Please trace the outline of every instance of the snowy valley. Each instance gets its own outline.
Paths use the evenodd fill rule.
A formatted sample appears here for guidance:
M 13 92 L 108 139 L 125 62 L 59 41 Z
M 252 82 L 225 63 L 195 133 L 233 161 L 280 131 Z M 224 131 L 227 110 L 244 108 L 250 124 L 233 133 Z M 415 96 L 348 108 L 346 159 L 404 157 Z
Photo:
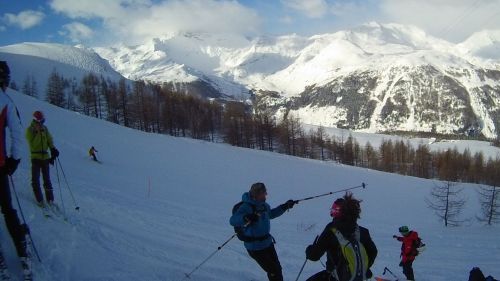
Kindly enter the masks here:
M 253 182 L 262 181 L 268 186 L 270 206 L 276 206 L 291 198 L 296 199 L 358 185 L 363 181 L 369 186 L 364 190 L 356 190 L 355 195 L 363 200 L 361 225 L 368 227 L 380 251 L 372 271 L 380 275 L 385 266 L 398 273 L 400 244 L 391 238 L 400 225 L 406 224 L 418 231 L 428 245 L 426 252 L 417 258 L 414 266 L 417 279 L 433 281 L 466 280 L 472 266 L 480 266 L 485 273 L 500 277 L 497 263 L 500 258 L 499 226 L 487 227 L 473 219 L 480 212 L 475 185 L 463 184 L 467 205 L 463 215 L 468 221 L 461 227 L 446 229 L 424 202 L 436 181 L 407 177 L 325 162 L 301 159 L 267 152 L 244 149 L 194 140 L 140 132 L 64 110 L 10 90 L 9 94 L 18 106 L 25 126 L 30 122 L 32 112 L 37 109 L 45 112 L 48 126 L 61 153 L 60 159 L 81 210 L 77 212 L 65 187 L 62 196 L 69 221 L 65 222 L 60 218 L 44 218 L 39 208 L 35 206 L 30 184 L 30 167 L 27 148 L 14 178 L 23 209 L 43 262 L 34 264 L 36 280 L 174 280 L 180 280 L 231 235 L 233 230 L 228 223 L 231 209 Z M 283 267 L 285 280 L 294 280 L 305 258 L 304 251 L 329 220 L 329 209 L 334 196 L 301 203 L 273 222 L 271 232 L 277 241 L 276 247 Z M 266 280 L 265 275 L 248 256 L 241 243 L 235 239 L 191 276 L 191 280 Z M 10 267 L 16 273 L 16 256 L 2 223 L 2 247 L 7 254 Z M 322 269 L 321 263 L 307 263 L 301 280 Z M 88 159 L 87 149 L 93 145 L 98 149 L 102 165 Z M 52 177 L 56 193 L 56 202 L 62 207 L 55 172 L 52 167 Z

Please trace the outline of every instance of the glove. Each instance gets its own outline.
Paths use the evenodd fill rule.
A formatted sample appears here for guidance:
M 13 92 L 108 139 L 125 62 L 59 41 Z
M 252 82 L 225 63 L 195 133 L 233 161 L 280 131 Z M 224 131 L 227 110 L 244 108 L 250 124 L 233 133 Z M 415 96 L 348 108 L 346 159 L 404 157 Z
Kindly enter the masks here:
M 55 157 L 53 157 L 49 159 L 49 164 L 53 166 L 55 162 Z
M 20 164 L 20 159 L 15 159 L 11 157 L 8 157 L 5 162 L 5 167 L 6 173 L 10 176 L 15 173 L 15 172 L 17 169 L 19 162 Z
M 259 220 L 259 216 L 257 214 L 253 213 L 252 214 L 248 214 L 244 216 L 245 221 L 250 222 L 248 223 L 252 224 L 258 221 Z
M 291 209 L 297 202 L 293 200 L 289 199 L 291 200 L 286 201 L 285 203 L 281 205 L 281 208 L 286 211 L 287 210 Z
M 51 153 L 51 157 L 55 159 L 56 158 L 59 156 L 59 151 L 54 147 L 50 149 Z
M 317 259 L 312 256 L 313 254 L 314 248 L 313 250 L 314 245 L 309 245 L 306 249 L 305 254 L 306 252 L 306 259 L 313 261 L 317 261 L 319 259 Z
M 391 236 L 395 239 L 399 238 L 395 235 Z

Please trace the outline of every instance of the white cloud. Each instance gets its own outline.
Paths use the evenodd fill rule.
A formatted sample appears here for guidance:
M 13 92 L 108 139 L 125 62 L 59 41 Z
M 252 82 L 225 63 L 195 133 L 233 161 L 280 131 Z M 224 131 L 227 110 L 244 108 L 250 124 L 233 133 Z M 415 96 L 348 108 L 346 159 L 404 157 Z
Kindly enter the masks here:
M 467 0 L 384 0 L 380 4 L 380 8 L 385 19 L 388 21 L 406 24 L 413 24 L 420 27 L 432 35 L 457 42 L 464 40 L 473 33 L 485 29 L 500 29 L 500 0 L 477 0 L 475 1 Z
M 39 11 L 29 10 L 25 10 L 27 11 L 23 11 L 16 15 L 17 14 L 6 13 L 3 17 L 4 20 L 7 24 L 17 26 L 22 29 L 25 30 L 33 27 L 41 23 L 45 16 L 45 14 Z
M 178 31 L 232 33 L 249 34 L 258 31 L 260 20 L 256 12 L 240 4 L 236 1 L 220 0 L 171 0 L 153 3 L 147 0 L 65 0 L 51 0 L 51 8 L 72 18 L 98 19 L 102 20 L 108 34 L 112 34 L 129 43 L 139 43 L 143 40 Z
M 71 41 L 75 43 L 79 43 L 85 40 L 91 39 L 94 33 L 93 30 L 84 24 L 77 22 L 73 22 L 71 23 L 63 26 L 63 30 L 59 32 L 62 35 L 67 37 L 72 40 Z
M 328 11 L 328 3 L 324 0 L 281 0 L 282 3 L 287 7 L 291 8 L 300 12 L 311 18 L 320 18 L 326 15 Z
M 285 16 L 281 18 L 280 17 L 280 22 L 285 24 L 289 25 L 293 23 L 293 21 L 292 17 L 287 15 L 288 16 Z

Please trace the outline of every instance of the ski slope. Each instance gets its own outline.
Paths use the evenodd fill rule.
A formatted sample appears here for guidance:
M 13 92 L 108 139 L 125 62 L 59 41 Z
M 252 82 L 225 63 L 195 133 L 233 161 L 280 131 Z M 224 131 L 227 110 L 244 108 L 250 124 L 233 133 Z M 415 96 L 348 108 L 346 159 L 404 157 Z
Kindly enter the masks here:
M 77 211 L 66 189 L 62 190 L 68 223 L 58 217 L 46 219 L 35 205 L 30 185 L 29 156 L 26 148 L 20 166 L 14 177 L 21 205 L 44 263 L 34 263 L 35 280 L 45 281 L 66 280 L 77 281 L 180 280 L 230 237 L 233 229 L 228 223 L 232 207 L 253 182 L 262 181 L 268 186 L 268 204 L 275 206 L 289 199 L 298 199 L 365 183 L 369 186 L 364 190 L 356 190 L 355 195 L 363 200 L 361 225 L 368 227 L 379 250 L 379 255 L 372 270 L 376 274 L 381 274 L 385 266 L 398 273 L 400 244 L 391 238 L 401 224 L 406 224 L 418 231 L 427 245 L 427 251 L 414 262 L 417 280 L 441 281 L 466 280 L 472 266 L 480 266 L 485 273 L 499 277 L 500 243 L 499 226 L 486 227 L 472 219 L 460 228 L 444 228 L 423 201 L 436 182 L 329 163 L 193 140 L 139 132 L 58 108 L 9 90 L 20 111 L 25 126 L 29 124 L 33 110 L 44 110 L 48 126 L 61 153 L 60 159 L 81 210 Z M 329 209 L 334 196 L 303 202 L 272 222 L 272 231 L 286 280 L 294 280 L 305 258 L 305 248 L 330 220 Z M 254 280 L 263 281 L 267 279 L 263 271 L 248 256 L 241 243 L 235 238 L 192 276 L 190 280 Z M 20 280 L 20 273 L 12 244 L 3 224 L 0 225 L 0 237 L 14 280 Z M 475 185 L 463 185 L 468 202 L 463 218 L 473 218 L 479 211 Z M 300 281 L 322 269 L 321 263 L 308 262 Z M 86 153 L 92 145 L 96 147 L 101 164 L 91 161 Z M 55 169 L 51 169 L 57 203 L 62 207 Z

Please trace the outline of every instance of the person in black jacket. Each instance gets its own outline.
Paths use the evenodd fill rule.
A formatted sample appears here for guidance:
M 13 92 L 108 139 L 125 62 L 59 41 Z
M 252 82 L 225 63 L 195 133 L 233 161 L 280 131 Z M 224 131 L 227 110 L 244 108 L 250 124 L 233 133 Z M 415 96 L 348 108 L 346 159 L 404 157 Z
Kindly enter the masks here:
M 355 199 L 351 193 L 347 193 L 344 197 L 336 200 L 333 205 L 330 212 L 333 221 L 327 225 L 321 235 L 317 237 L 315 243 L 307 247 L 306 252 L 306 258 L 313 261 L 318 261 L 326 252 L 327 256 L 326 270 L 320 272 L 310 277 L 307 281 L 325 281 L 368 280 L 372 275 L 370 268 L 374 262 L 378 252 L 376 246 L 370 236 L 368 229 L 357 225 L 357 220 L 361 214 L 360 200 Z

